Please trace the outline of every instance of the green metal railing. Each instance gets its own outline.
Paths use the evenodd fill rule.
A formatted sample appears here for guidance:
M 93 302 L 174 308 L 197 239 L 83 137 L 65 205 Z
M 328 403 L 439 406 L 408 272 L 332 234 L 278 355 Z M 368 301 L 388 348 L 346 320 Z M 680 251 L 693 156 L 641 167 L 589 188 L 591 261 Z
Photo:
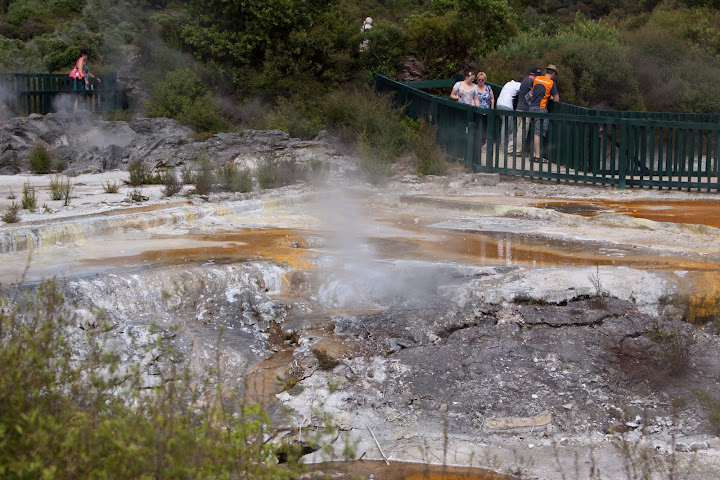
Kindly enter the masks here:
M 456 80 L 412 82 L 403 83 L 375 74 L 375 90 L 381 93 L 390 93 L 411 118 L 424 119 L 437 128 L 437 142 L 451 157 L 464 160 L 466 167 L 476 171 L 613 185 L 618 187 L 639 186 L 716 190 L 720 189 L 718 180 L 720 152 L 720 115 L 601 111 L 560 103 L 553 105 L 549 114 L 486 109 L 460 104 L 448 98 L 432 95 L 420 89 L 450 89 Z M 547 158 L 547 163 L 534 162 L 533 129 L 535 122 L 548 121 L 547 135 L 543 137 L 537 156 Z M 502 126 L 507 130 L 511 125 L 516 127 L 506 140 L 501 138 Z M 497 98 L 500 88 L 491 84 Z
M 67 104 L 74 104 L 76 100 L 85 99 L 90 92 L 74 90 L 74 81 L 66 74 L 39 74 L 35 73 L 27 74 L 0 73 L 0 92 L 2 92 L 2 102 L 6 109 L 13 115 L 27 115 L 33 113 L 44 114 L 56 112 L 64 105 L 61 99 L 68 99 Z M 106 75 L 101 75 L 101 83 L 93 82 L 92 94 L 96 105 L 95 112 L 104 113 L 129 107 L 129 100 L 125 89 L 117 81 L 117 76 L 114 72 Z

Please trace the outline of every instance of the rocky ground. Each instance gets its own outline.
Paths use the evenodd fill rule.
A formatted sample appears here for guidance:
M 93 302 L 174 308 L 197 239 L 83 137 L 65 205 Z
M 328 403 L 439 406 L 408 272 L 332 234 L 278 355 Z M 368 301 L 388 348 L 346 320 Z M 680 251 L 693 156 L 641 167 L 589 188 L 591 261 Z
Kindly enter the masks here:
M 12 119 L 0 128 L 0 208 L 6 208 L 27 181 L 38 189 L 38 211 L 21 213 L 21 223 L 0 226 L 3 283 L 16 280 L 30 250 L 34 259 L 25 281 L 59 272 L 67 278 L 66 290 L 84 313 L 102 307 L 115 326 L 107 338 L 131 362 L 144 362 L 147 386 L 154 385 L 162 358 L 135 358 L 136 342 L 154 343 L 153 325 L 182 327 L 172 337 L 199 370 L 219 344 L 229 385 L 245 385 L 246 393 L 266 403 L 278 426 L 293 425 L 292 441 L 304 442 L 329 418 L 355 447 L 356 457 L 482 466 L 531 478 L 637 478 L 643 470 L 658 478 L 714 478 L 720 474 L 720 440 L 717 436 L 720 404 L 717 316 L 720 255 L 719 230 L 713 226 L 656 221 L 611 213 L 588 218 L 537 206 L 544 201 L 562 199 L 622 202 L 645 200 L 680 201 L 716 200 L 713 194 L 649 190 L 627 190 L 524 180 L 458 172 L 442 178 L 418 178 L 401 169 L 385 186 L 366 185 L 354 175 L 354 162 L 326 136 L 304 143 L 275 131 L 217 135 L 201 142 L 172 121 L 140 119 L 128 123 L 92 120 L 76 130 L 76 122 L 52 115 Z M 134 203 L 127 198 L 128 186 L 111 195 L 102 188 L 107 181 L 123 183 L 127 163 L 140 158 L 153 168 L 191 167 L 204 150 L 217 165 L 230 161 L 251 168 L 266 157 L 327 161 L 332 170 L 324 186 L 298 185 L 271 191 L 198 197 L 187 186 L 177 197 L 162 198 L 162 186 L 143 186 L 144 202 Z M 29 151 L 43 141 L 55 159 L 63 158 L 76 188 L 69 207 L 48 197 L 49 176 L 27 174 Z M 88 329 L 89 316 L 78 314 L 79 327 Z M 307 459 L 323 459 L 318 451 Z

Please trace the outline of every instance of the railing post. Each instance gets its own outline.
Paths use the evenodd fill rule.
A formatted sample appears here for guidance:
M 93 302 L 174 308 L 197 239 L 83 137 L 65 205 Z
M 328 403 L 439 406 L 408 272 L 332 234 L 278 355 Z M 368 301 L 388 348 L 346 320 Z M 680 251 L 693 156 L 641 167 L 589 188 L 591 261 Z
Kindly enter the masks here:
M 466 141 L 465 164 L 466 168 L 474 170 L 473 167 L 474 140 L 474 135 L 475 123 L 471 121 L 472 122 L 467 122 L 466 131 Z
M 628 157 L 628 133 L 629 124 L 628 120 L 621 118 L 620 121 L 620 143 L 618 159 L 618 171 L 619 179 L 618 188 L 624 190 L 626 187 L 626 177 Z
M 489 109 L 487 116 L 486 147 L 486 153 L 485 164 L 491 173 L 494 165 L 494 149 L 496 133 L 496 124 L 495 126 L 496 112 L 494 109 Z

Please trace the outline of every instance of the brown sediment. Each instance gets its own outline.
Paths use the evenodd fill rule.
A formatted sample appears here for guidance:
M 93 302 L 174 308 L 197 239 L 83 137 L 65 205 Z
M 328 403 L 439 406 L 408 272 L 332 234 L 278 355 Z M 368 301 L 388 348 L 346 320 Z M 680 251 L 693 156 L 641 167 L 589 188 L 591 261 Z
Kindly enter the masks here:
M 600 200 L 583 200 L 565 199 L 539 202 L 530 205 L 539 208 L 547 208 L 562 212 L 586 216 L 593 216 L 610 213 L 622 214 L 654 221 L 687 224 L 697 224 L 720 228 L 720 201 L 716 200 L 644 200 L 622 201 Z
M 515 479 L 519 477 L 504 475 L 480 468 L 447 466 L 405 462 L 392 462 L 388 465 L 381 461 L 356 461 L 352 462 L 333 462 L 308 465 L 309 472 L 301 478 L 305 480 L 327 478 L 326 475 L 331 475 L 335 478 L 345 479 L 366 478 L 372 474 L 377 480 L 504 480 Z M 337 474 L 345 475 L 338 478 Z
M 631 247 L 568 239 L 550 238 L 523 233 L 507 233 L 445 230 L 408 226 L 413 231 L 404 236 L 370 238 L 366 240 L 375 247 L 375 257 L 387 259 L 407 259 L 427 261 L 449 261 L 483 265 L 550 266 L 560 265 L 571 266 L 613 265 L 657 269 L 714 270 L 719 269 L 719 259 L 714 257 L 704 258 L 697 256 L 661 255 Z M 203 235 L 187 235 L 182 238 L 198 241 L 198 247 L 186 248 L 152 249 L 128 256 L 116 256 L 78 260 L 84 266 L 170 265 L 202 262 L 211 260 L 217 263 L 234 263 L 252 260 L 267 260 L 299 270 L 311 270 L 314 266 L 313 260 L 318 253 L 308 248 L 308 238 L 323 236 L 317 232 L 286 229 L 263 229 L 235 232 L 225 232 Z
M 265 407 L 276 401 L 275 395 L 283 390 L 288 371 L 294 360 L 293 353 L 293 348 L 287 347 L 277 352 L 270 357 L 257 363 L 250 367 L 245 377 L 246 384 L 245 389 L 245 393 L 248 400 L 252 403 L 261 405 Z
M 720 311 L 720 273 L 716 272 L 688 272 L 686 276 L 688 282 L 683 282 L 689 290 L 686 294 L 688 305 L 687 318 L 689 322 L 699 324 L 718 318 Z
M 307 259 L 311 254 L 306 247 L 305 234 L 299 231 L 282 229 L 264 229 L 201 235 L 187 235 L 182 238 L 198 241 L 198 247 L 147 250 L 133 255 L 108 257 L 79 260 L 81 264 L 88 266 L 107 265 L 107 266 L 152 264 L 153 266 L 172 265 L 187 263 L 194 263 L 212 260 L 218 263 L 233 263 L 252 260 L 266 260 L 297 269 L 312 269 L 313 263 Z
M 588 242 L 532 236 L 527 234 L 474 232 L 443 231 L 434 239 L 423 239 L 399 238 L 373 240 L 377 247 L 378 256 L 385 258 L 409 258 L 433 261 L 458 261 L 472 264 L 534 266 L 583 266 L 604 265 L 627 266 L 636 268 L 702 270 L 716 270 L 720 268 L 720 264 L 717 258 L 698 258 L 660 255 L 640 252 L 636 249 L 622 246 L 610 246 L 595 242 Z

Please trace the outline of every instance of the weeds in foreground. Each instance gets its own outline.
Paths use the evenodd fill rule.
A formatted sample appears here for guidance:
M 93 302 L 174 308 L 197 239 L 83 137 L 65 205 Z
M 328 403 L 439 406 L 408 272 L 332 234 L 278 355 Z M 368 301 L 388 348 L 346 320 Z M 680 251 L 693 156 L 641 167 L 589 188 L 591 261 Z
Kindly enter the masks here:
M 21 200 L 21 204 L 22 208 L 33 212 L 36 210 L 37 202 L 35 188 L 28 183 L 30 182 L 26 182 L 23 187 L 23 191 Z
M 17 197 L 15 193 L 14 192 L 13 188 L 11 187 L 9 191 L 8 195 L 6 198 L 10 200 L 15 200 Z
M 699 347 L 697 343 L 693 326 L 678 320 L 656 320 L 649 331 L 638 337 L 631 337 L 625 336 L 621 338 L 608 334 L 608 343 L 604 348 L 615 356 L 617 365 L 630 377 L 645 380 L 658 387 L 662 387 L 668 383 L 685 376 L 691 367 L 691 361 Z
M 98 313 L 80 323 L 56 282 L 44 282 L 28 294 L 11 296 L 4 290 L 0 297 L 0 382 L 4 387 L 0 395 L 0 430 L 4 432 L 0 452 L 3 475 L 12 478 L 40 478 L 49 475 L 53 478 L 149 478 L 159 475 L 170 478 L 259 478 L 277 480 L 297 478 L 301 468 L 297 461 L 301 449 L 294 444 L 273 441 L 269 416 L 259 406 L 248 403 L 235 392 L 223 392 L 220 368 L 211 369 L 204 375 L 195 375 L 175 363 L 184 360 L 159 330 L 150 330 L 151 341 L 144 345 L 133 343 L 132 350 L 143 355 L 153 352 L 153 358 L 175 360 L 153 363 L 154 374 L 158 379 L 157 386 L 147 390 L 142 362 L 133 366 L 120 366 L 120 356 L 105 349 L 102 343 L 102 333 L 111 327 Z M 281 446 L 286 463 L 278 464 L 274 457 Z
M 19 213 L 20 209 L 20 205 L 16 202 L 13 201 L 6 209 L 1 218 L 3 222 L 8 223 L 16 223 L 20 222 L 21 218 Z

